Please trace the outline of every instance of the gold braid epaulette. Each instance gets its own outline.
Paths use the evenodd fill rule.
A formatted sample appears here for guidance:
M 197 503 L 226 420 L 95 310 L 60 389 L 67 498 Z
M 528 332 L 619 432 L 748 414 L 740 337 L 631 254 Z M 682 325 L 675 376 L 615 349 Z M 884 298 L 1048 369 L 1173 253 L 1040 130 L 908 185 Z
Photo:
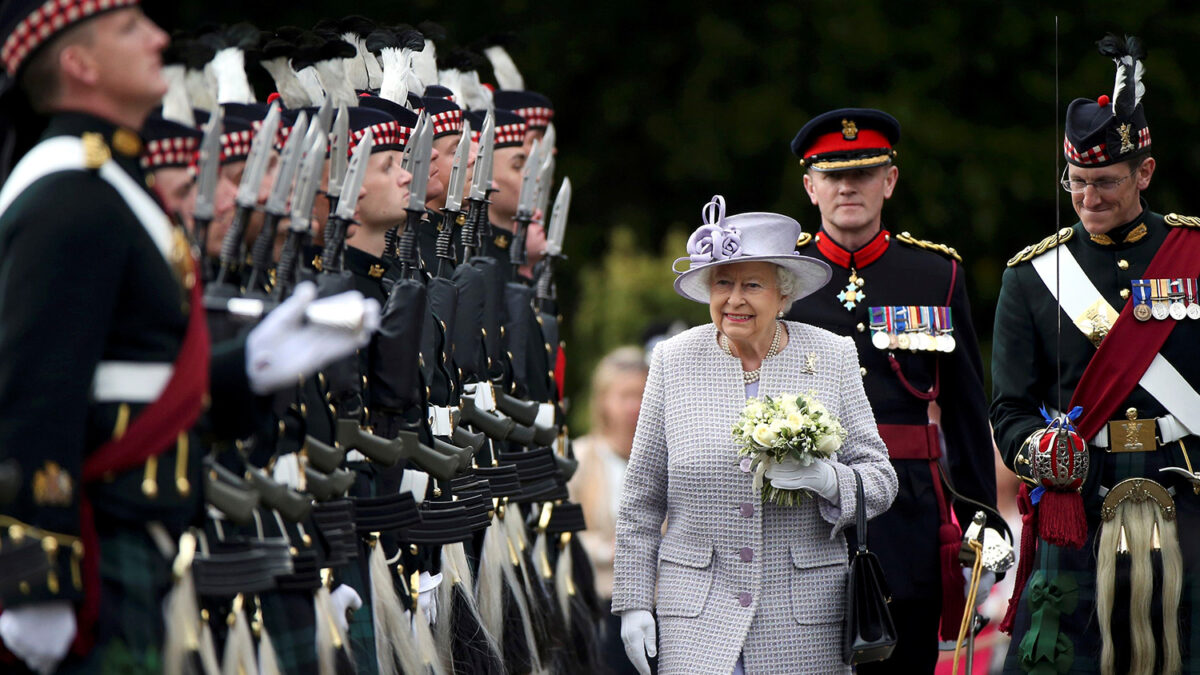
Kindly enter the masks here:
M 1166 215 L 1164 220 L 1168 226 L 1177 227 L 1184 227 L 1200 229 L 1200 218 L 1191 216 L 1184 216 L 1174 213 Z
M 941 244 L 925 240 L 915 238 L 907 231 L 901 233 L 895 237 L 897 241 L 909 245 L 936 252 L 953 259 L 961 263 L 962 259 L 958 253 L 954 248 Z
M 796 242 L 796 248 L 798 249 L 808 245 L 813 242 L 813 236 L 808 233 L 801 233 Z
M 1011 258 L 1007 263 L 1007 267 L 1013 267 L 1023 262 L 1031 260 L 1035 257 L 1055 247 L 1060 244 L 1065 243 L 1071 239 L 1074 233 L 1073 228 L 1067 227 L 1062 229 L 1054 235 L 1049 235 L 1035 245 L 1027 246 Z

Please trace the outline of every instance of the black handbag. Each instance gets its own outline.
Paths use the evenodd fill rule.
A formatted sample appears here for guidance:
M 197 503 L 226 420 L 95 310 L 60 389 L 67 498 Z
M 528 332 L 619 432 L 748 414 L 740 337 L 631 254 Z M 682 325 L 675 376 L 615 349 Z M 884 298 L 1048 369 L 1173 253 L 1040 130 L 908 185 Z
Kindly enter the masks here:
M 891 599 L 888 586 L 878 559 L 867 547 L 867 534 L 863 486 L 860 475 L 855 470 L 858 546 L 850 565 L 846 597 L 845 628 L 843 638 L 843 659 L 850 666 L 888 659 L 897 643 L 897 634 L 888 605 Z

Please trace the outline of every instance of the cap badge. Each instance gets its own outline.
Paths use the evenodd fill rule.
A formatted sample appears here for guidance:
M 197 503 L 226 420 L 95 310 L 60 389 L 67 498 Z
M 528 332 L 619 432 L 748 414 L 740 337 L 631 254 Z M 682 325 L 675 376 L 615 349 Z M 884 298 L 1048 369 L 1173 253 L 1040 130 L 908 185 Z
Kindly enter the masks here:
M 858 133 L 858 129 L 855 122 L 851 120 L 843 119 L 842 122 L 842 133 L 845 140 L 851 141 L 856 140 Z
M 1136 148 L 1131 140 L 1131 125 L 1128 123 L 1123 123 L 1116 128 L 1120 136 L 1121 142 L 1120 153 L 1123 154 L 1131 151 Z

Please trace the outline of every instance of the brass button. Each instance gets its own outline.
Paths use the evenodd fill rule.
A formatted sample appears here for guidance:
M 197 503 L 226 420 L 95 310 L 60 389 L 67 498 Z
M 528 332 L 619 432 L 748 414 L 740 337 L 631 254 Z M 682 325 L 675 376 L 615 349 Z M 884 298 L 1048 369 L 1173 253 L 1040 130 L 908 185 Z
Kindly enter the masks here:
M 1130 289 L 1125 288 L 1120 291 L 1120 295 L 1122 299 L 1127 299 L 1130 297 L 1131 293 Z
M 864 367 L 860 367 L 860 375 L 861 377 L 865 377 L 867 373 L 867 369 Z
M 857 332 L 861 333 L 865 332 L 865 325 L 861 322 L 857 324 L 856 328 Z
M 1129 269 L 1129 264 L 1127 260 L 1122 259 L 1117 262 L 1118 268 L 1123 271 Z
M 1129 407 L 1125 412 L 1127 419 L 1132 420 L 1136 420 L 1138 417 L 1138 410 L 1134 407 Z

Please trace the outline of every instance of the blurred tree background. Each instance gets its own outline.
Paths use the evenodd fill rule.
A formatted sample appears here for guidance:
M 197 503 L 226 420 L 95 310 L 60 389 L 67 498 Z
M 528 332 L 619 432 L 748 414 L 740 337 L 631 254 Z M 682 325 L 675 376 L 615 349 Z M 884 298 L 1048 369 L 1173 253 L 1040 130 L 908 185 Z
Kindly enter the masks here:
M 725 195 L 731 211 L 768 210 L 790 214 L 812 232 L 820 222 L 802 190 L 801 171 L 787 145 L 808 118 L 837 106 L 876 107 L 892 112 L 902 123 L 899 187 L 884 211 L 885 228 L 952 245 L 962 254 L 970 279 L 976 326 L 985 342 L 990 341 L 993 308 L 1005 262 L 1015 251 L 1076 220 L 1067 195 L 1059 190 L 1062 115 L 1071 99 L 1112 93 L 1114 66 L 1095 51 L 1095 42 L 1107 32 L 1136 34 L 1147 44 L 1145 102 L 1159 168 L 1147 197 L 1155 211 L 1197 213 L 1191 178 L 1200 174 L 1198 59 L 1191 46 L 1200 34 L 1200 9 L 1191 3 L 1156 0 L 1072 3 L 824 1 L 773 0 L 727 3 L 669 0 L 653 3 L 612 0 L 596 3 L 521 0 L 395 1 L 248 3 L 233 0 L 147 0 L 147 10 L 167 29 L 195 27 L 205 22 L 250 21 L 265 29 L 284 24 L 309 26 L 322 17 L 358 13 L 384 23 L 435 21 L 447 28 L 450 43 L 469 44 L 489 34 L 513 31 L 519 38 L 509 49 L 530 87 L 554 99 L 559 140 L 558 178 L 569 175 L 576 186 L 559 287 L 563 301 L 570 368 L 568 387 L 578 403 L 594 362 L 613 346 L 640 341 L 646 324 L 676 316 L 703 323 L 708 311 L 673 296 L 667 264 L 683 252 L 684 235 L 699 224 L 700 207 L 716 192 Z M 573 420 L 586 420 L 578 404 Z

